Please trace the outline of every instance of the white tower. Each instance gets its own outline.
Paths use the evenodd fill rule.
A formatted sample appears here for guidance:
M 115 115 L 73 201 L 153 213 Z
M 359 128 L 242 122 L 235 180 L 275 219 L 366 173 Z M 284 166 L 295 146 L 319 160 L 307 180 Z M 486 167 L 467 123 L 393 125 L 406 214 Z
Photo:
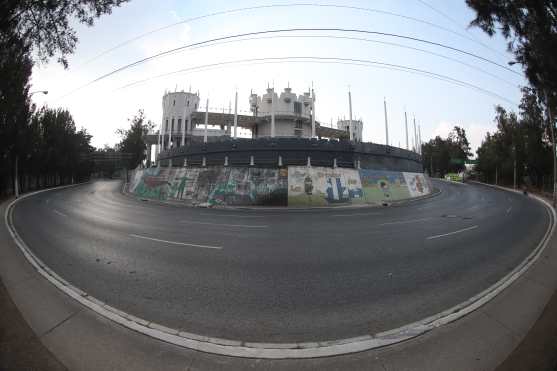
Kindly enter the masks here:
M 198 110 L 199 102 L 199 96 L 193 93 L 180 91 L 182 92 L 168 92 L 164 94 L 162 101 L 163 115 L 161 125 L 161 141 L 162 151 L 174 147 L 185 145 L 185 136 L 192 133 L 191 114 Z

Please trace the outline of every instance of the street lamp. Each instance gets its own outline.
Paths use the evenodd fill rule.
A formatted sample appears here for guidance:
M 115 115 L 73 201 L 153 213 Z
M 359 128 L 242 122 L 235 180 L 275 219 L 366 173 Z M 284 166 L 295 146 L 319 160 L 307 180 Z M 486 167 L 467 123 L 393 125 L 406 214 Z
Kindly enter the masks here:
M 46 90 L 41 90 L 37 91 L 31 92 L 29 94 L 29 98 L 30 97 L 33 95 L 37 93 L 41 93 L 45 95 L 49 94 L 48 93 L 48 91 Z
M 18 198 L 19 196 L 18 167 L 18 159 L 19 157 L 16 149 L 15 159 L 14 170 L 14 192 L 15 198 Z M 38 91 L 30 92 L 29 94 L 29 98 L 35 94 L 37 93 L 41 93 L 47 96 L 48 92 L 47 90 L 40 90 Z

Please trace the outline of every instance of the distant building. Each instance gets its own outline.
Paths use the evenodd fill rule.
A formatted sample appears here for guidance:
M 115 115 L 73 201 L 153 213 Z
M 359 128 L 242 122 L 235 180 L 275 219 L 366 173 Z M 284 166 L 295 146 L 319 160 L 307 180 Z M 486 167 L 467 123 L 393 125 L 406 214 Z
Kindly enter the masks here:
M 310 138 L 312 135 L 312 122 L 311 122 L 314 106 L 315 97 L 311 98 L 311 93 L 307 92 L 298 96 L 292 92 L 291 88 L 285 88 L 279 97 L 277 93 L 272 88 L 268 88 L 266 93 L 262 96 L 254 94 L 250 95 L 250 109 L 259 120 L 253 133 L 253 138 L 268 137 L 272 136 L 279 137 L 295 137 Z M 272 115 L 275 121 L 274 126 L 274 135 L 272 135 Z
M 353 141 L 358 142 L 362 142 L 362 138 L 363 124 L 362 120 L 339 120 L 337 123 L 337 129 L 342 130 L 352 135 L 350 137 Z
M 165 92 L 162 101 L 163 112 L 160 130 L 149 134 L 147 140 L 149 145 L 157 145 L 158 152 L 186 145 L 191 142 L 202 140 L 205 136 L 209 138 L 234 136 L 233 124 L 236 117 L 238 128 L 250 131 L 253 139 L 268 137 L 330 138 L 339 139 L 348 139 L 347 130 L 321 126 L 319 122 L 315 121 L 315 133 L 312 132 L 312 116 L 315 109 L 315 96 L 310 92 L 306 92 L 300 95 L 293 93 L 291 88 L 287 87 L 278 95 L 273 88 L 269 88 L 262 96 L 251 94 L 249 98 L 251 115 L 236 115 L 232 112 L 206 112 L 206 108 L 201 101 L 198 93 L 184 92 Z M 361 120 L 360 125 L 357 137 L 361 142 Z M 151 148 L 148 148 L 148 157 L 151 158 Z M 208 127 L 205 131 L 205 120 L 207 120 Z

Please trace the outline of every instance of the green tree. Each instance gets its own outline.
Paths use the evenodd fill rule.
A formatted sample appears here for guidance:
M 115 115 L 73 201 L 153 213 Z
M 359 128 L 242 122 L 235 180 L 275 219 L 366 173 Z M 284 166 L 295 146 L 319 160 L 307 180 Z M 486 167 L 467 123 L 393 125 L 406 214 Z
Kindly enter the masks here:
M 557 0 L 538 0 L 534 1 L 514 0 L 466 0 L 467 5 L 476 11 L 476 18 L 472 21 L 471 25 L 479 27 L 491 36 L 499 29 L 504 37 L 508 40 L 508 49 L 514 53 L 517 62 L 523 66 L 526 75 L 532 86 L 538 91 L 548 90 L 553 99 L 557 90 L 557 58 L 555 58 L 555 50 L 557 50 Z
M 514 184 L 516 170 L 516 181 L 518 186 L 523 185 L 541 187 L 551 179 L 552 165 L 551 144 L 548 133 L 547 122 L 543 118 L 543 109 L 542 104 L 534 89 L 530 88 L 524 88 L 518 116 L 513 112 L 508 112 L 501 107 L 496 107 L 496 115 L 497 131 L 492 134 L 488 134 L 477 151 L 478 159 L 476 169 L 483 181 L 496 182 L 509 185 Z
M 459 172 L 464 170 L 464 164 L 471 154 L 469 142 L 464 129 L 457 126 L 456 125 L 445 140 L 439 136 L 422 145 L 422 156 L 424 169 L 428 172 L 430 176 L 437 176 L 442 177 L 446 174 L 452 172 Z
M 0 30 L 3 35 L 7 35 L 3 41 L 8 44 L 15 42 L 22 42 L 35 51 L 38 59 L 43 62 L 58 54 L 58 60 L 64 67 L 68 67 L 67 55 L 73 53 L 78 40 L 76 33 L 71 24 L 74 20 L 92 27 L 95 19 L 105 14 L 110 14 L 112 9 L 130 0 L 50 0 L 46 1 L 28 0 L 3 0 L 0 4 Z
M 154 123 L 149 120 L 146 120 L 143 110 L 139 110 L 137 114 L 131 119 L 129 119 L 130 125 L 129 129 L 118 129 L 117 132 L 121 137 L 121 141 L 118 145 L 118 149 L 123 153 L 131 154 L 127 162 L 128 168 L 132 169 L 135 168 L 143 162 L 146 158 L 145 154 L 147 147 L 145 141 L 145 137 L 154 127 Z
M 58 60 L 64 67 L 68 67 L 67 56 L 73 52 L 78 40 L 73 25 L 75 21 L 89 25 L 93 24 L 95 18 L 110 13 L 112 9 L 128 0 L 1 0 L 0 5 L 0 77 L 0 149 L 0 193 L 10 188 L 7 182 L 20 178 L 16 175 L 20 158 L 24 163 L 37 152 L 28 138 L 37 138 L 30 123 L 31 116 L 34 108 L 30 106 L 29 91 L 29 81 L 34 60 L 46 63 L 51 57 L 58 56 Z

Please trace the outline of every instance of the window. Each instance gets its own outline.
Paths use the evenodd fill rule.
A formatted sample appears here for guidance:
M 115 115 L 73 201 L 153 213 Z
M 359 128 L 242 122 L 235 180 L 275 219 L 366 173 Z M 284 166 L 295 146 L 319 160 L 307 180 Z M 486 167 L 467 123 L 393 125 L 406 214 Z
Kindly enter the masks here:
M 180 117 L 178 120 L 178 129 L 181 130 L 182 130 L 182 120 Z
M 168 126 L 169 122 L 168 123 L 168 118 L 166 119 L 165 128 L 165 132 L 169 131 L 168 130 Z
M 196 111 L 198 107 L 197 103 L 196 102 L 195 107 Z
M 303 129 L 302 121 L 301 120 L 297 120 L 295 123 L 295 128 L 298 129 Z
M 187 100 L 186 105 L 188 108 L 189 106 L 189 100 Z
M 173 100 L 173 106 L 175 106 L 175 100 Z
M 302 103 L 300 102 L 294 102 L 294 113 L 299 114 L 303 113 L 302 112 Z
M 174 132 L 174 123 L 175 119 L 173 118 L 172 117 L 171 126 L 171 131 Z
M 187 132 L 188 128 L 188 119 L 186 119 L 185 122 L 185 129 Z

